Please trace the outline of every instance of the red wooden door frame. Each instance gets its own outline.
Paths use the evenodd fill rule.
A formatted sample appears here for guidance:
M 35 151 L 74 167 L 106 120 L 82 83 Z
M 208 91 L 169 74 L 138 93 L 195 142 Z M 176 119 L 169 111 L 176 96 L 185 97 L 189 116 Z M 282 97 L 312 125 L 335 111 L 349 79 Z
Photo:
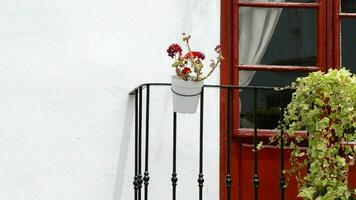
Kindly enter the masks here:
M 220 74 L 220 84 L 225 85 L 238 85 L 237 81 L 239 80 L 237 68 L 234 67 L 238 60 L 238 36 L 239 32 L 232 27 L 238 27 L 238 18 L 239 16 L 237 10 L 236 1 L 232 0 L 221 0 L 221 26 L 220 30 L 221 42 L 221 46 L 224 58 L 221 63 Z M 225 173 L 226 175 L 226 136 L 227 124 L 226 109 L 227 105 L 226 90 L 221 90 L 220 95 L 220 173 L 219 182 L 220 200 L 226 200 Z M 232 141 L 231 144 L 231 166 L 238 166 L 231 168 L 230 173 L 232 178 L 231 193 L 231 199 L 238 199 L 237 195 L 240 187 L 240 183 L 235 181 L 235 178 L 238 174 L 240 165 L 238 157 L 240 149 L 236 142 Z M 232 101 L 233 102 L 231 106 L 232 110 L 232 118 L 231 122 L 233 128 L 239 127 L 238 126 L 236 118 L 238 117 L 239 109 L 238 105 Z M 234 91 L 232 99 L 236 98 L 236 91 Z M 230 129 L 234 132 L 234 130 Z
M 238 6 L 265 7 L 313 8 L 317 8 L 317 70 L 325 71 L 329 68 L 339 68 L 341 61 L 341 43 L 340 38 L 341 27 L 340 23 L 343 18 L 354 18 L 356 21 L 356 13 L 344 13 L 340 11 L 340 6 L 341 0 L 316 0 L 316 3 L 312 3 L 308 5 L 301 3 L 260 3 L 246 2 L 238 3 L 237 0 L 221 0 L 221 43 L 223 54 L 226 59 L 222 61 L 220 79 L 221 84 L 238 85 L 238 70 L 265 70 L 288 71 L 315 71 L 316 67 L 310 66 L 300 67 L 296 68 L 292 66 L 241 65 L 239 65 L 238 42 L 239 35 L 238 24 Z M 241 185 L 239 176 L 240 168 L 239 158 L 241 155 L 241 147 L 238 142 L 245 137 L 250 137 L 253 131 L 239 129 L 238 118 L 239 108 L 238 101 L 232 101 L 232 113 L 227 116 L 231 116 L 231 125 L 230 129 L 232 133 L 231 152 L 231 166 L 238 166 L 231 168 L 232 183 L 231 194 L 231 199 L 235 200 L 242 199 L 239 197 Z M 220 97 L 220 200 L 226 200 L 225 178 L 226 168 L 226 146 L 225 146 L 227 125 L 226 104 L 226 91 L 221 90 Z M 263 137 L 269 137 L 274 131 L 259 131 L 259 135 Z M 238 98 L 238 91 L 234 91 L 232 98 L 233 100 Z M 355 167 L 350 177 L 356 179 Z M 356 187 L 355 181 L 351 183 Z
M 320 0 L 315 3 L 277 3 L 239 2 L 236 0 L 221 0 L 221 44 L 223 55 L 226 59 L 222 61 L 220 73 L 220 83 L 226 85 L 238 85 L 238 70 L 256 70 L 291 71 L 302 71 L 307 72 L 319 70 L 326 71 L 328 66 L 334 66 L 334 62 L 333 51 L 334 42 L 329 42 L 334 40 L 333 35 L 327 34 L 334 29 L 333 20 L 327 20 L 328 6 L 333 4 L 333 0 Z M 296 67 L 294 66 L 278 66 L 256 65 L 241 65 L 238 63 L 239 57 L 239 49 L 238 45 L 239 31 L 238 29 L 239 25 L 239 6 L 260 7 L 300 8 L 309 8 L 317 10 L 317 67 L 313 66 Z M 232 166 L 230 173 L 232 178 L 231 199 L 235 200 L 242 199 L 239 197 L 241 185 L 239 174 L 241 166 L 239 162 L 239 156 L 241 156 L 241 146 L 239 143 L 241 136 L 250 137 L 253 131 L 239 129 L 239 114 L 238 95 L 238 91 L 234 91 L 232 97 L 232 104 L 231 125 L 230 130 L 232 130 L 231 147 L 231 165 Z M 226 96 L 226 91 L 222 90 L 220 94 L 220 179 L 220 200 L 226 200 L 226 194 L 225 178 L 226 170 L 226 147 L 225 143 L 226 139 L 226 125 L 227 120 L 226 105 L 227 101 Z M 259 131 L 259 135 L 263 137 L 268 137 L 272 135 L 274 131 Z M 330 7 L 334 10 L 334 5 Z

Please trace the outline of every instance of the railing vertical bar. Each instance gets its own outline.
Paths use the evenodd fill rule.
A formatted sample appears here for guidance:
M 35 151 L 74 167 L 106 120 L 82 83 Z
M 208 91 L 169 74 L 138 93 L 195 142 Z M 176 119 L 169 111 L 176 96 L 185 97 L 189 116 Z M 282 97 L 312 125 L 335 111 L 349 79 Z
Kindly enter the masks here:
M 139 87 L 139 126 L 138 130 L 139 134 L 138 143 L 138 199 L 141 200 L 141 190 L 143 181 L 142 172 L 142 87 L 143 86 Z
M 146 124 L 145 132 L 146 130 L 145 139 L 145 166 L 144 179 L 143 177 L 144 183 L 144 199 L 147 200 L 148 200 L 148 187 L 149 181 L 150 179 L 148 170 L 149 158 L 149 120 L 150 94 L 150 87 L 151 86 L 147 85 L 146 92 L 146 121 L 145 126 Z
M 231 199 L 231 183 L 232 185 L 230 170 L 230 136 L 231 118 L 231 88 L 227 88 L 227 94 L 226 100 L 227 98 L 226 113 L 226 155 L 226 176 L 225 180 L 226 186 L 226 199 L 229 200 Z
M 137 200 L 138 198 L 138 161 L 137 157 L 138 137 L 138 91 L 136 88 L 135 93 L 135 151 L 135 174 L 133 183 L 134 185 L 134 199 Z
M 203 186 L 204 182 L 203 167 L 203 132 L 204 110 L 204 87 L 203 87 L 201 92 L 200 107 L 200 136 L 199 140 L 200 144 L 199 151 L 199 173 L 198 177 L 199 189 L 199 200 L 203 200 Z
M 258 186 L 259 182 L 258 173 L 258 152 L 257 145 L 258 145 L 257 130 L 257 93 L 258 95 L 257 90 L 256 88 L 253 88 L 253 119 L 254 127 L 253 144 L 254 142 L 253 153 L 254 171 L 253 179 L 254 195 L 254 200 L 258 200 Z
M 173 170 L 171 179 L 172 185 L 172 200 L 176 200 L 176 189 L 178 178 L 177 179 L 176 164 L 176 151 L 177 127 L 177 114 L 175 111 L 173 114 Z
M 280 156 L 280 184 L 281 196 L 281 200 L 285 200 L 285 190 L 286 186 L 284 172 L 284 134 L 283 118 L 283 114 L 284 108 L 283 110 L 282 100 L 283 90 L 281 90 L 280 92 L 279 90 L 280 104 L 280 111 L 281 109 L 280 118 Z

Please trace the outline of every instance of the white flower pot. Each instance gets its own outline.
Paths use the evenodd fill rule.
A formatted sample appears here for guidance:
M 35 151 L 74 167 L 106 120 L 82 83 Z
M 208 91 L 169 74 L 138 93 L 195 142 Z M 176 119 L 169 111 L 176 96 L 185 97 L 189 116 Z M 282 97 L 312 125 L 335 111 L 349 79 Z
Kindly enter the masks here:
M 185 81 L 176 76 L 172 76 L 171 79 L 172 84 L 173 106 L 173 110 L 178 113 L 195 113 L 196 111 L 199 99 L 202 89 L 203 85 L 203 81 L 196 82 L 190 81 Z

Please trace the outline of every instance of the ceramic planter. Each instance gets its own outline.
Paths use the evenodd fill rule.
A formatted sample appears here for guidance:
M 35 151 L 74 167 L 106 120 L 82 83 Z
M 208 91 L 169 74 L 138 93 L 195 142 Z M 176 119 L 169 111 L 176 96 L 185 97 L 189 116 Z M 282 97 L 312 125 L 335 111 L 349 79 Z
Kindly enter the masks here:
M 172 76 L 171 78 L 172 88 L 173 106 L 173 110 L 178 113 L 195 113 L 197 108 L 198 103 L 202 89 L 203 85 L 203 81 L 196 82 L 190 81 L 185 81 L 176 76 Z

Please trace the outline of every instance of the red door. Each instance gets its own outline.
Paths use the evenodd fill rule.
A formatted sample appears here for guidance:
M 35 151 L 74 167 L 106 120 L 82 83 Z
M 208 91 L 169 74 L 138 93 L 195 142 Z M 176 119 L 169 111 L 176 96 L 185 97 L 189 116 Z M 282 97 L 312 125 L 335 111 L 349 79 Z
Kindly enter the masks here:
M 325 71 L 329 68 L 337 68 L 345 63 L 354 74 L 356 70 L 356 62 L 352 55 L 356 50 L 356 5 L 355 0 L 293 0 L 221 0 L 221 41 L 224 58 L 221 69 L 221 84 L 228 85 L 248 85 L 285 86 L 298 77 L 307 75 L 308 72 L 320 70 Z M 231 130 L 231 174 L 232 178 L 231 199 L 236 200 L 253 199 L 253 177 L 254 173 L 253 152 L 253 125 L 251 118 L 251 94 L 247 90 L 234 91 L 232 97 Z M 258 152 L 258 193 L 259 199 L 266 200 L 280 199 L 280 150 L 274 146 L 270 145 Z M 267 141 L 269 137 L 274 135 L 278 118 L 276 109 L 279 102 L 275 94 L 268 92 L 260 92 L 258 99 L 259 105 L 257 111 L 258 115 L 257 126 L 258 139 Z M 220 155 L 220 199 L 226 199 L 225 175 L 226 171 L 226 101 L 226 91 L 222 91 L 220 109 L 221 144 Z M 285 199 L 290 200 L 297 199 L 297 183 L 292 177 L 288 182 Z M 349 178 L 352 186 L 356 187 L 356 169 L 352 168 Z M 286 169 L 288 167 L 288 149 L 286 149 L 284 156 Z M 284 104 L 288 103 L 290 93 L 283 98 Z

